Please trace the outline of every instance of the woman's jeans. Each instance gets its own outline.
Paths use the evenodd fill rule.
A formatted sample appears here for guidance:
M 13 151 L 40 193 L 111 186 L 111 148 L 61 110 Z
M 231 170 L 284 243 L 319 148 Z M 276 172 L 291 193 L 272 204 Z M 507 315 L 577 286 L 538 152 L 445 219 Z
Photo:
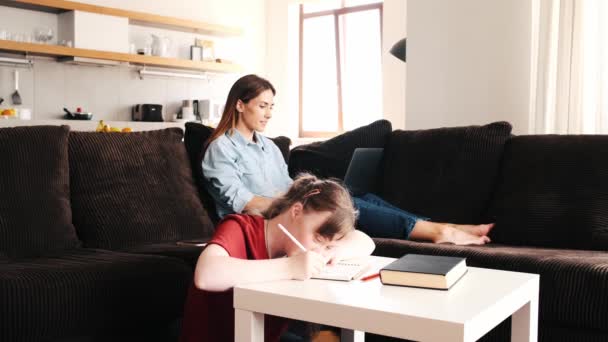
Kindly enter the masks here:
M 370 193 L 360 196 L 353 197 L 354 203 L 359 212 L 359 216 L 357 221 L 358 229 L 364 232 L 371 237 L 385 238 L 408 239 L 410 234 L 418 220 L 428 220 L 428 218 L 421 217 L 408 212 L 394 206 L 375 195 Z

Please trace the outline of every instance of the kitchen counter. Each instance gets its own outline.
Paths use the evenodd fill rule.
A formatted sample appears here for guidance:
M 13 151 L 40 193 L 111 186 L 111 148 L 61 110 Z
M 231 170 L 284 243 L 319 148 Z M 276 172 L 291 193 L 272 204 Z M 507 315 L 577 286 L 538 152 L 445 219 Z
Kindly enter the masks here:
M 5 127 L 27 126 L 50 125 L 66 125 L 70 126 L 72 130 L 79 131 L 95 131 L 99 123 L 99 120 L 64 120 L 60 119 L 52 120 L 31 120 L 9 119 L 0 118 L 0 128 Z M 134 131 L 139 131 L 156 130 L 171 127 L 178 127 L 184 129 L 185 122 L 152 122 L 130 121 L 108 121 L 104 120 L 104 123 L 112 127 L 117 127 L 121 129 L 129 126 Z

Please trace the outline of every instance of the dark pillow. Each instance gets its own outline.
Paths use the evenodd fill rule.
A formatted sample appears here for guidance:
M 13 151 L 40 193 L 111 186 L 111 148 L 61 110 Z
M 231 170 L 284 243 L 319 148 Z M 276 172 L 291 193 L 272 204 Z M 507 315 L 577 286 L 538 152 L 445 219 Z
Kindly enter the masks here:
M 204 144 L 213 132 L 213 128 L 194 122 L 188 122 L 185 126 L 185 136 L 184 140 L 190 161 L 194 179 L 196 183 L 201 200 L 210 217 L 215 224 L 219 221 L 216 210 L 215 202 L 211 196 L 207 191 L 204 184 L 204 179 L 202 167 L 202 162 L 204 155 Z M 270 138 L 279 148 L 287 164 L 289 158 L 289 149 L 292 141 L 287 137 L 279 136 L 280 137 Z
M 290 163 L 289 162 L 290 153 L 291 139 L 285 136 L 277 136 L 279 137 L 270 138 L 277 146 L 281 152 L 286 164 Z
M 330 177 L 344 179 L 349 164 L 353 153 L 356 148 L 380 148 L 384 147 L 391 132 L 392 128 L 391 123 L 386 120 L 379 120 L 370 124 L 345 133 L 325 141 L 299 146 L 291 150 L 289 165 L 289 172 L 292 178 L 301 172 L 308 172 L 324 178 Z
M 504 122 L 498 122 L 482 126 L 459 127 L 409 131 L 399 130 L 392 133 L 384 152 L 383 173 L 380 196 L 401 208 L 417 214 L 429 217 L 434 221 L 458 223 L 480 223 L 487 220 L 482 216 L 488 205 L 496 181 L 505 142 L 510 138 L 511 124 Z
M 188 122 L 185 126 L 185 134 L 184 141 L 191 167 L 193 176 L 197 189 L 200 198 L 204 207 L 208 213 L 212 222 L 215 224 L 219 222 L 219 217 L 217 214 L 215 203 L 213 199 L 206 189 L 204 183 L 204 179 L 202 167 L 202 162 L 204 155 L 204 148 L 205 143 L 212 133 L 214 129 L 210 127 L 194 122 Z
M 557 248 L 594 249 L 608 250 L 608 183 L 606 179 L 608 175 L 608 135 L 587 136 L 567 135 L 538 135 L 514 137 L 506 146 L 501 176 L 489 213 L 496 218 L 496 226 L 490 234 L 494 242 L 522 245 L 544 246 Z
M 79 243 L 72 221 L 70 202 L 68 151 L 69 126 L 36 126 L 31 127 L 1 128 L 0 134 L 0 260 L 3 256 L 12 258 L 41 256 L 77 247 Z
M 206 237 L 212 235 L 213 227 L 197 193 L 185 147 L 182 142 L 183 132 L 178 127 L 164 130 L 130 133 L 71 132 L 69 142 L 70 176 L 72 196 L 73 221 L 80 237 L 87 247 L 117 249 L 138 245 Z

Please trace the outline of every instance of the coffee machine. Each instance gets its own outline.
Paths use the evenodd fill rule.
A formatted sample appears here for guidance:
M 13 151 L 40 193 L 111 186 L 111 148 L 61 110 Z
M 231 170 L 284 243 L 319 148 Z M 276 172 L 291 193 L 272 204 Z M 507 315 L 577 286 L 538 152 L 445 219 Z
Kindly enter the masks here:
M 162 105 L 158 104 L 138 104 L 132 107 L 132 120 L 135 121 L 161 122 L 163 122 Z

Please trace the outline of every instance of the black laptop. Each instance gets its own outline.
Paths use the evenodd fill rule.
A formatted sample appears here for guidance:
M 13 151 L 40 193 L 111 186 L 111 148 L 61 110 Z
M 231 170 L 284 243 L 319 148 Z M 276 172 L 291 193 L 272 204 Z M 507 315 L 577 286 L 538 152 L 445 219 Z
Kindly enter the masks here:
M 367 193 L 372 193 L 376 192 L 378 173 L 383 154 L 383 148 L 356 148 L 352 157 L 344 179 L 344 183 L 349 189 L 353 195 L 361 195 Z

